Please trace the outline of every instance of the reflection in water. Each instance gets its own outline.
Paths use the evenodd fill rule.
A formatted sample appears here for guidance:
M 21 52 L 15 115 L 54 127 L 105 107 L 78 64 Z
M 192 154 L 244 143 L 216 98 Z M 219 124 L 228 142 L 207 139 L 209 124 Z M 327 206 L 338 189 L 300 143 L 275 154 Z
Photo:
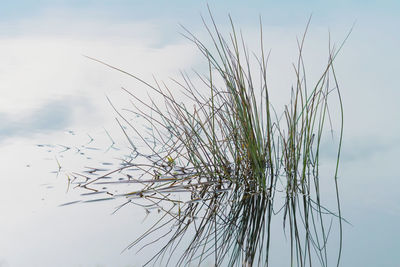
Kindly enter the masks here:
M 123 159 L 120 166 L 112 170 L 112 162 L 103 162 L 99 168 L 91 168 L 78 174 L 74 173 L 69 176 L 70 183 L 90 191 L 81 197 L 95 197 L 82 202 L 92 202 L 122 198 L 127 200 L 119 208 L 129 204 L 138 205 L 149 211 L 156 208 L 161 217 L 127 248 L 137 246 L 144 248 L 158 242 L 167 242 L 148 262 L 168 265 L 172 260 L 179 265 L 202 262 L 212 259 L 216 266 L 255 265 L 268 266 L 270 258 L 270 248 L 273 241 L 271 231 L 272 220 L 280 219 L 290 246 L 290 266 L 328 265 L 327 241 L 334 221 L 339 225 L 339 247 L 337 265 L 340 261 L 342 226 L 337 180 L 337 173 L 341 142 L 340 135 L 333 187 L 329 188 L 337 199 L 334 213 L 322 203 L 319 153 L 325 122 L 331 120 L 328 105 L 328 97 L 336 93 L 338 110 L 342 120 L 341 98 L 333 66 L 338 50 L 330 49 L 327 65 L 323 68 L 321 77 L 313 87 L 307 84 L 302 52 L 305 35 L 299 42 L 298 62 L 294 64 L 296 83 L 292 88 L 290 102 L 284 109 L 282 116 L 278 116 L 270 101 L 267 83 L 267 58 L 261 41 L 261 54 L 252 61 L 243 39 L 236 31 L 233 25 L 229 39 L 224 39 L 211 17 L 211 26 L 205 25 L 210 35 L 214 50 L 209 49 L 188 31 L 186 37 L 193 42 L 204 56 L 209 67 L 209 74 L 205 77 L 199 75 L 200 84 L 206 89 L 199 89 L 188 75 L 183 74 L 182 81 L 176 81 L 176 86 L 182 89 L 184 100 L 178 100 L 172 90 L 156 81 L 154 86 L 133 75 L 98 60 L 94 60 L 128 75 L 144 84 L 163 101 L 164 109 L 154 99 L 144 100 L 137 97 L 131 91 L 124 89 L 132 100 L 132 107 L 120 111 L 110 102 L 118 116 L 117 122 L 130 144 L 130 152 Z M 115 142 L 107 132 L 112 143 L 109 149 L 115 148 Z M 182 245 L 183 238 L 189 238 L 190 242 Z
M 306 266 L 317 263 L 324 267 L 328 264 L 327 241 L 334 214 L 320 205 L 310 196 L 298 195 L 293 197 L 289 196 L 283 204 L 279 199 L 286 195 L 282 190 L 259 192 L 250 188 L 236 185 L 226 178 L 215 182 L 198 173 L 176 166 L 162 165 L 157 161 L 140 164 L 123 162 L 120 167 L 112 171 L 105 169 L 94 169 L 88 173 L 77 175 L 71 180 L 71 184 L 90 191 L 80 195 L 85 198 L 62 205 L 118 199 L 127 199 L 115 211 L 128 205 L 140 206 L 148 212 L 156 210 L 160 216 L 157 222 L 145 229 L 142 235 L 129 245 L 126 249 L 135 247 L 141 250 L 157 242 L 165 245 L 148 262 L 168 265 L 170 260 L 179 264 L 200 263 L 212 259 L 217 266 L 239 266 L 268 265 L 269 249 L 271 242 L 271 223 L 273 219 L 282 222 L 290 240 L 292 263 L 298 266 Z M 143 179 L 156 166 L 158 174 L 153 174 L 151 179 Z M 149 157 L 135 156 L 135 160 L 144 162 Z M 117 195 L 112 192 L 117 186 L 120 191 Z M 190 239 L 189 243 L 181 242 Z M 180 253 L 179 259 L 175 258 Z

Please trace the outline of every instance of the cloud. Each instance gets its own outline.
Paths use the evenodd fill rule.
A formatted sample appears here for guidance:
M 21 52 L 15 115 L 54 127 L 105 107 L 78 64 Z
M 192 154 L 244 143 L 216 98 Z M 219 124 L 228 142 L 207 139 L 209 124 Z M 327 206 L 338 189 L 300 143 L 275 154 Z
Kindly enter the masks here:
M 18 137 L 30 137 L 37 133 L 44 133 L 53 131 L 62 130 L 69 126 L 76 115 L 76 110 L 81 109 L 88 109 L 87 103 L 82 99 L 72 98 L 67 98 L 52 100 L 39 107 L 40 108 L 24 113 L 25 114 L 12 115 L 4 112 L 0 113 L 0 121 L 2 122 L 0 126 L 0 137 L 3 142 L 5 138 Z
M 156 24 L 148 21 L 134 21 L 109 23 L 109 21 L 90 18 L 91 19 L 68 20 L 68 17 L 58 17 L 51 16 L 14 21 L 8 24 L 0 23 L 0 28 L 5 29 L 0 36 L 0 95 L 0 117 L 2 124 L 0 128 L 0 136 L 4 138 L 14 136 L 26 136 L 33 132 L 59 130 L 65 127 L 84 125 L 88 127 L 95 125 L 100 127 L 115 116 L 107 102 L 105 95 L 109 96 L 117 104 L 127 99 L 120 91 L 121 86 L 132 89 L 138 95 L 146 96 L 145 87 L 133 79 L 88 59 L 82 55 L 86 55 L 100 59 L 151 81 L 153 73 L 162 80 L 177 74 L 180 68 L 188 68 L 196 61 L 197 55 L 194 46 L 182 38 L 178 41 L 169 39 L 161 41 L 162 31 Z M 77 115 L 77 110 L 81 110 L 82 114 Z

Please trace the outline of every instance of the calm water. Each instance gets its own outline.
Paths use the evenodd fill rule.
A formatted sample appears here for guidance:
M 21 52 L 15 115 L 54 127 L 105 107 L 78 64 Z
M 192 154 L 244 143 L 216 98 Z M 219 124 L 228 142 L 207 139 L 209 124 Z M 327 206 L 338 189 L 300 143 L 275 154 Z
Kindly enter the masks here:
M 85 145 L 92 139 L 84 132 L 74 132 L 62 131 L 49 135 L 38 135 L 31 139 L 23 138 L 10 139 L 2 144 L 1 161 L 8 163 L 2 166 L 2 180 L 1 208 L 3 214 L 0 226 L 2 237 L 0 242 L 2 266 L 52 266 L 141 266 L 162 244 L 156 244 L 135 254 L 139 247 L 121 253 L 123 249 L 133 241 L 160 216 L 153 210 L 149 215 L 142 207 L 126 206 L 113 215 L 113 211 L 124 201 L 120 200 L 71 205 L 59 207 L 60 204 L 78 200 L 86 200 L 80 194 L 86 192 L 68 185 L 66 177 L 63 173 L 58 173 L 58 160 L 65 169 L 85 170 L 84 167 L 101 167 L 110 168 L 109 163 L 116 163 L 125 149 L 117 150 L 109 147 L 112 143 L 102 128 L 89 135 L 98 137 L 88 147 L 98 147 L 99 150 L 73 148 L 73 144 Z M 343 214 L 352 225 L 344 224 L 343 266 L 354 265 L 372 266 L 371 262 L 393 266 L 399 234 L 395 227 L 399 221 L 399 198 L 397 191 L 398 180 L 391 174 L 390 167 L 396 165 L 396 155 L 400 152 L 398 146 L 393 145 L 381 150 L 375 148 L 362 155 L 352 157 L 357 149 L 357 142 L 348 140 L 344 144 L 342 164 L 340 175 L 340 186 Z M 281 259 L 289 256 L 281 250 L 285 245 L 280 219 L 273 225 L 274 245 L 271 249 L 272 256 L 271 263 L 282 264 Z M 330 156 L 328 152 L 323 159 L 323 163 L 330 163 Z M 72 147 L 67 152 L 59 143 Z M 41 146 L 45 144 L 57 144 L 53 146 Z M 335 237 L 331 237 L 333 245 Z
M 105 162 L 117 162 L 126 143 L 122 134 L 114 120 L 112 110 L 105 98 L 105 94 L 118 104 L 130 104 L 119 88 L 123 86 L 137 90 L 139 95 L 146 96 L 141 87 L 130 79 L 87 60 L 81 54 L 99 57 L 150 80 L 153 73 L 166 80 L 171 76 L 176 77 L 179 69 L 189 69 L 194 66 L 202 68 L 194 47 L 181 39 L 176 39 L 162 32 L 160 22 L 118 21 L 97 18 L 72 22 L 71 14 L 63 16 L 46 15 L 0 22 L 4 31 L 0 37 L 0 89 L 2 94 L 0 109 L 0 213 L 0 266 L 141 266 L 162 244 L 157 244 L 138 253 L 136 249 L 120 252 L 160 216 L 155 210 L 149 214 L 141 207 L 128 206 L 111 216 L 120 200 L 60 206 L 61 204 L 82 199 L 81 192 L 68 185 L 65 175 L 56 173 L 59 169 L 57 161 L 66 169 L 81 170 L 85 167 L 110 167 Z M 400 261 L 398 254 L 400 247 L 400 201 L 398 171 L 398 157 L 400 153 L 399 94 L 397 83 L 400 40 L 397 33 L 399 24 L 398 7 L 362 7 L 354 4 L 348 8 L 330 10 L 316 7 L 320 14 L 315 14 L 314 33 L 312 26 L 308 42 L 310 49 L 306 51 L 312 70 L 319 73 L 320 62 L 326 59 L 327 33 L 328 25 L 339 41 L 356 17 L 358 21 L 352 35 L 338 59 L 336 69 L 342 91 L 345 109 L 345 130 L 339 180 L 343 216 L 352 224 L 344 224 L 342 266 L 397 266 Z M 315 9 L 303 7 L 293 20 L 272 22 L 267 19 L 269 34 L 267 47 L 273 49 L 270 64 L 272 93 L 278 104 L 286 102 L 284 93 L 291 85 L 286 75 L 292 75 L 291 63 L 296 51 L 295 36 L 303 32 L 306 15 Z M 272 266 L 285 265 L 288 256 L 285 241 L 280 235 L 281 225 L 280 221 L 272 226 L 276 237 L 272 251 Z M 322 164 L 328 167 L 334 156 L 333 152 L 326 148 L 322 156 Z M 122 150 L 107 149 L 112 143 L 104 129 L 116 140 Z M 257 24 L 247 25 L 249 36 L 258 36 Z M 82 150 L 82 145 L 95 146 L 100 150 Z M 163 26 L 176 29 L 176 20 Z M 254 11 L 246 10 L 248 17 L 255 17 Z M 334 201 L 334 197 L 328 194 L 327 201 Z M 71 146 L 68 151 L 62 152 L 65 148 L 61 145 Z M 233 11 L 242 6 L 234 4 Z M 218 12 L 226 11 L 221 7 L 217 7 Z M 180 17 L 189 23 L 191 19 Z M 96 140 L 89 144 L 91 136 Z M 174 13 L 169 9 L 170 19 Z M 337 249 L 332 239 L 333 250 Z

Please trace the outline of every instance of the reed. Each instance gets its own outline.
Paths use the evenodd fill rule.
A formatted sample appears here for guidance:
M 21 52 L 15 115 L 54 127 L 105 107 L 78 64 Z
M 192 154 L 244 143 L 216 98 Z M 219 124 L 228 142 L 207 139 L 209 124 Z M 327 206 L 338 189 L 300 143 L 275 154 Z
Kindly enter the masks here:
M 210 11 L 209 22 L 203 21 L 212 43 L 209 48 L 186 28 L 184 36 L 198 48 L 208 66 L 208 73 L 204 75 L 196 74 L 202 85 L 197 86 L 188 75 L 183 73 L 180 81 L 174 80 L 174 89 L 156 81 L 149 83 L 135 75 L 96 59 L 91 59 L 138 80 L 163 99 L 164 107 L 159 106 L 151 99 L 141 99 L 128 89 L 123 89 L 131 99 L 132 107 L 121 111 L 110 101 L 118 117 L 117 121 L 131 146 L 131 153 L 117 169 L 94 178 L 74 173 L 75 178 L 82 177 L 86 179 L 77 186 L 97 192 L 105 184 L 116 186 L 133 183 L 143 185 L 139 190 L 119 194 L 127 200 L 121 207 L 129 203 L 140 205 L 147 209 L 157 207 L 163 214 L 160 219 L 127 248 L 135 247 L 144 242 L 144 247 L 162 239 L 167 239 L 166 245 L 148 262 L 161 262 L 168 263 L 184 236 L 194 232 L 189 245 L 184 248 L 177 264 L 201 263 L 206 259 L 213 258 L 215 265 L 244 266 L 262 265 L 268 267 L 271 238 L 271 220 L 280 218 L 289 237 L 291 266 L 311 266 L 316 263 L 324 266 L 328 266 L 327 242 L 333 220 L 338 223 L 339 249 L 336 254 L 339 267 L 342 242 L 342 220 L 338 184 L 338 173 L 341 143 L 343 132 L 343 110 L 341 97 L 333 63 L 344 42 L 336 49 L 330 46 L 327 62 L 317 82 L 311 86 L 307 83 L 303 49 L 309 22 L 302 37 L 298 42 L 298 60 L 293 66 L 296 81 L 291 90 L 291 97 L 282 115 L 277 115 L 270 99 L 267 67 L 268 55 L 264 50 L 262 25 L 260 21 L 260 47 L 257 55 L 250 55 L 244 37 L 236 29 L 230 17 L 231 31 L 227 38 L 219 30 Z M 331 119 L 340 120 L 340 132 L 335 173 L 330 177 L 320 177 L 320 155 L 321 141 Z M 324 207 L 320 187 L 320 179 L 333 179 L 337 200 L 332 210 Z M 340 115 L 337 119 L 329 117 L 329 98 L 338 98 Z M 129 114 L 139 117 L 148 130 L 144 131 L 129 119 Z M 188 101 L 182 103 L 175 98 L 178 88 Z M 124 175 L 124 182 L 102 179 Z M 164 227 L 170 229 L 167 234 L 160 237 L 156 233 Z M 136 138 L 146 147 L 138 150 Z M 128 174 L 128 170 L 134 170 L 135 174 Z M 107 194 L 117 197 L 111 190 Z M 257 68 L 251 63 L 254 58 Z M 137 204 L 146 200 L 147 204 Z

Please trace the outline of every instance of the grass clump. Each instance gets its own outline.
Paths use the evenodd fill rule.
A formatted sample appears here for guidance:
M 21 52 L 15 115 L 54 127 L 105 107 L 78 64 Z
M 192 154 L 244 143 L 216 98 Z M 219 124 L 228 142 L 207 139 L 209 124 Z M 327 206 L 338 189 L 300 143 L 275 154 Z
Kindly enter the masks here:
M 125 204 L 132 203 L 140 205 L 147 209 L 156 208 L 163 213 L 159 221 L 128 247 L 132 247 L 155 235 L 145 246 L 163 238 L 167 238 L 167 243 L 149 262 L 169 262 L 184 235 L 193 230 L 193 234 L 178 260 L 178 264 L 201 263 L 206 259 L 212 258 L 216 266 L 227 264 L 231 266 L 269 265 L 271 238 L 271 220 L 279 216 L 289 237 L 291 266 L 328 265 L 327 240 L 333 220 L 338 222 L 339 230 L 339 246 L 337 266 L 340 262 L 342 225 L 337 177 L 343 126 L 343 114 L 341 98 L 333 64 L 335 58 L 340 49 L 330 47 L 327 62 L 318 81 L 312 87 L 307 83 L 303 52 L 305 33 L 298 42 L 298 61 L 293 65 L 296 81 L 291 90 L 291 98 L 282 115 L 277 115 L 271 102 L 268 85 L 267 64 L 269 55 L 265 52 L 261 27 L 259 54 L 254 56 L 256 68 L 252 64 L 253 56 L 249 52 L 242 34 L 236 30 L 231 19 L 231 33 L 226 39 L 220 31 L 210 13 L 210 24 L 204 23 L 212 42 L 210 48 L 187 30 L 184 36 L 195 44 L 208 64 L 208 75 L 196 74 L 202 86 L 195 85 L 189 75 L 183 73 L 180 81 L 174 80 L 176 87 L 171 88 L 155 80 L 153 84 L 147 82 L 134 75 L 98 60 L 92 59 L 137 79 L 164 100 L 164 107 L 157 105 L 152 99 L 146 100 L 140 98 L 131 91 L 124 89 L 132 101 L 132 107 L 121 111 L 110 102 L 118 115 L 117 121 L 130 144 L 132 152 L 117 169 L 94 178 L 86 176 L 77 186 L 96 191 L 105 184 L 114 185 L 135 183 L 143 185 L 140 189 L 118 195 L 127 199 Z M 323 206 L 320 186 L 319 161 L 321 142 L 327 123 L 330 119 L 328 101 L 333 96 L 338 97 L 340 116 L 339 143 L 337 149 L 337 162 L 333 176 L 334 189 L 337 199 L 333 212 Z M 147 133 L 129 119 L 129 114 L 139 117 L 146 126 Z M 162 237 L 156 235 L 157 231 L 172 223 L 173 227 Z M 176 99 L 177 87 L 187 99 L 184 103 Z M 124 176 L 123 180 L 106 180 L 114 176 Z M 139 150 L 135 137 L 144 147 Z M 128 170 L 136 172 L 128 175 Z M 148 204 L 138 203 L 146 200 Z

